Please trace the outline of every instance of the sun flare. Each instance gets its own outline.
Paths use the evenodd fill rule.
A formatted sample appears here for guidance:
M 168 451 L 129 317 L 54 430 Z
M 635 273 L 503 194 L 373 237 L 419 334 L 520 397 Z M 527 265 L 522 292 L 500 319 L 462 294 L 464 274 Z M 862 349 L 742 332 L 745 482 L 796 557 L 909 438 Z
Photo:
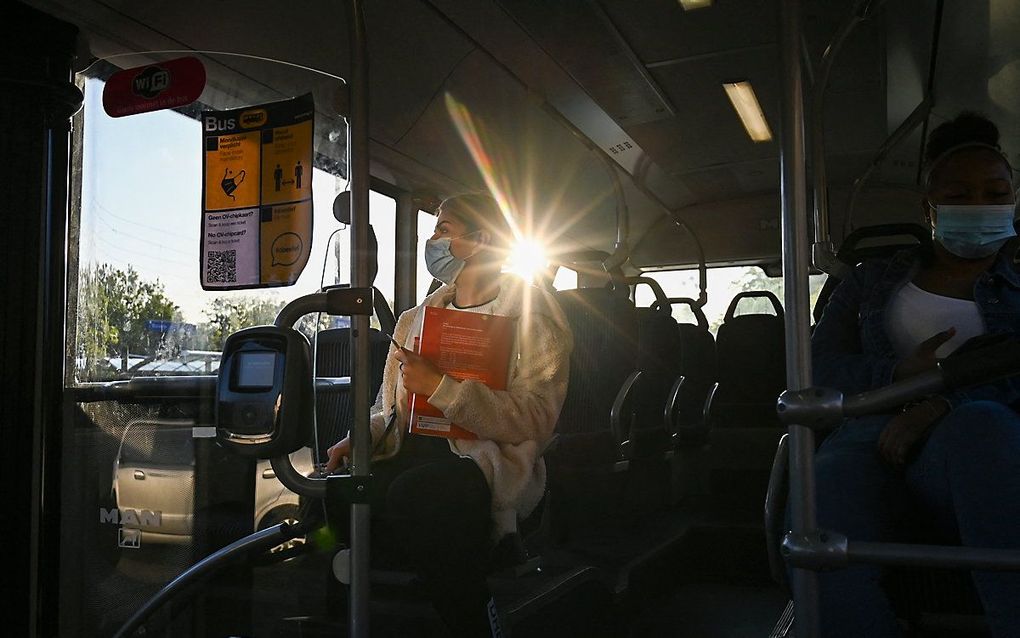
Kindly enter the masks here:
M 536 240 L 523 238 L 510 251 L 504 270 L 517 275 L 529 283 L 533 283 L 536 277 L 547 267 L 549 263 L 544 246 Z

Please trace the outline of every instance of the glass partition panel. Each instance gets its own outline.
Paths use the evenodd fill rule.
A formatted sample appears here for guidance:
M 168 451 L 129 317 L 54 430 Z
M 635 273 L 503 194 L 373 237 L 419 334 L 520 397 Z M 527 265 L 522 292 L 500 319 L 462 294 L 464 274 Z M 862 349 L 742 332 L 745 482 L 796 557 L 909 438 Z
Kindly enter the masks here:
M 73 378 L 82 382 L 153 375 L 216 372 L 204 364 L 210 353 L 218 353 L 226 335 L 246 326 L 270 323 L 281 306 L 293 298 L 317 290 L 323 283 L 324 268 L 331 256 L 326 243 L 339 224 L 332 218 L 332 200 L 345 186 L 345 124 L 334 108 L 346 87 L 341 79 L 279 63 L 222 54 L 199 54 L 209 79 L 199 100 L 185 107 L 113 118 L 103 110 L 103 91 L 106 79 L 121 68 L 160 63 L 179 54 L 146 54 L 98 61 L 80 75 L 86 102 L 76 124 L 82 127 L 81 161 L 74 185 L 80 192 L 74 251 L 77 280 L 69 314 L 75 324 Z M 295 286 L 255 290 L 203 290 L 201 283 L 202 169 L 202 110 L 239 108 L 277 101 L 311 92 L 315 99 L 314 166 L 311 172 L 314 215 L 310 259 Z M 330 284 L 337 278 L 334 271 L 325 277 Z M 345 266 L 332 261 L 332 269 Z
M 216 375 L 224 338 L 243 327 L 272 323 L 283 304 L 328 284 L 349 280 L 349 259 L 334 247 L 351 239 L 332 214 L 333 199 L 347 187 L 346 125 L 338 110 L 348 101 L 342 78 L 292 65 L 244 56 L 189 51 L 127 55 L 98 61 L 77 76 L 86 101 L 75 122 L 67 320 L 67 415 L 61 458 L 60 636 L 110 637 L 149 598 L 196 561 L 254 531 L 300 518 L 300 499 L 281 484 L 267 461 L 237 457 L 205 436 L 215 423 L 214 397 L 208 394 L 148 400 L 76 402 L 74 398 L 104 382 L 142 377 Z M 315 105 L 311 168 L 269 177 L 267 182 L 311 179 L 313 216 L 308 263 L 293 286 L 254 290 L 204 290 L 200 283 L 203 163 L 203 110 L 240 109 L 311 93 Z M 301 538 L 265 556 L 239 561 L 166 605 L 145 626 L 145 636 L 273 636 L 285 632 L 286 616 L 322 614 L 327 607 L 322 580 L 329 564 L 328 542 L 315 546 Z M 104 112 L 103 89 L 110 76 L 122 69 L 163 64 L 188 54 L 203 63 L 208 80 L 198 100 L 182 107 L 114 118 Z M 318 423 L 342 430 L 343 408 L 319 398 Z M 312 473 L 314 456 L 307 447 L 291 455 L 297 469 Z M 329 323 L 308 316 L 297 326 L 310 336 Z M 262 206 L 257 223 L 270 223 Z

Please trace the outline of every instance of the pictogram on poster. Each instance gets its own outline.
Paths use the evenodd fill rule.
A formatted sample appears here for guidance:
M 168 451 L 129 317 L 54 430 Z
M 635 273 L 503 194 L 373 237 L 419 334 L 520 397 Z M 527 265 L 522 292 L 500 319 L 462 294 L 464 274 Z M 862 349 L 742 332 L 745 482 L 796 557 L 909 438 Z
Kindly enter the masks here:
M 202 113 L 203 137 L 203 191 L 201 266 L 202 287 L 207 290 L 225 290 L 294 285 L 306 265 L 311 251 L 313 213 L 311 179 L 314 121 L 314 102 L 310 93 L 290 100 L 227 111 L 206 111 Z

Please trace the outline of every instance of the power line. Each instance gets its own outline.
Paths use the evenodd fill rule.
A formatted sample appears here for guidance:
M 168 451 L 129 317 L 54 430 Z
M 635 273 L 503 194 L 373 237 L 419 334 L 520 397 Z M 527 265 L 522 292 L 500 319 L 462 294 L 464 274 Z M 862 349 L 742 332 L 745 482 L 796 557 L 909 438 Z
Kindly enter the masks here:
M 117 250 L 151 259 L 158 259 L 162 261 L 177 264 L 183 266 L 190 266 L 191 264 L 182 260 L 159 256 L 126 248 L 115 243 L 99 234 L 94 234 L 93 238 L 98 240 Z
M 97 245 L 94 253 L 97 257 L 101 254 L 107 257 L 102 261 L 107 264 L 122 263 L 132 268 L 135 262 L 131 260 L 115 254 L 111 252 L 106 248 Z M 195 284 L 194 280 L 190 278 L 173 271 L 168 271 L 157 274 L 156 279 L 159 280 L 164 276 L 171 277 L 190 284 Z M 108 259 L 113 261 L 106 261 Z
M 197 238 L 191 236 L 187 236 L 180 233 L 176 233 L 170 230 L 150 225 L 124 217 L 113 212 L 101 203 L 93 196 L 90 200 L 90 205 L 94 205 L 98 208 L 103 211 L 109 216 L 121 221 L 132 224 L 161 233 L 168 234 L 183 239 L 191 241 Z
M 163 250 L 167 250 L 187 256 L 193 256 L 193 253 L 181 250 L 167 246 L 162 243 L 143 238 L 120 230 L 115 227 L 101 216 L 96 216 L 96 219 L 103 224 L 113 232 L 119 235 L 141 242 L 156 246 Z

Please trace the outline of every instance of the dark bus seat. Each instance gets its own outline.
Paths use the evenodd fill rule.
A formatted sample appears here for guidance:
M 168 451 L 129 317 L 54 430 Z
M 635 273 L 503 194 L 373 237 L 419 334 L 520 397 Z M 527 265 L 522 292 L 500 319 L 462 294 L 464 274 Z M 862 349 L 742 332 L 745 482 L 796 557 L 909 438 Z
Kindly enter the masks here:
M 719 379 L 706 406 L 706 412 L 711 428 L 773 426 L 779 425 L 775 412 L 776 399 L 786 386 L 784 313 L 778 298 L 769 291 L 747 291 L 736 294 L 727 310 L 716 341 L 718 372 Z M 776 314 L 748 314 L 736 316 L 735 312 L 740 302 L 749 298 L 764 298 L 770 301 Z
M 326 461 L 326 449 L 347 435 L 353 418 L 351 402 L 348 393 L 320 393 L 316 400 L 316 415 L 317 429 L 314 449 L 319 454 L 318 462 Z M 336 328 L 320 331 L 317 337 L 316 376 L 331 377 L 350 376 L 352 372 L 351 359 L 350 328 Z M 370 328 L 369 333 L 372 377 L 371 396 L 373 400 L 378 395 L 386 359 L 390 345 L 387 335 L 393 334 L 396 322 L 393 312 L 382 293 L 373 287 L 374 293 L 373 308 L 381 329 Z M 378 241 L 373 227 L 369 224 L 369 276 L 373 284 L 378 271 Z
M 624 461 L 630 435 L 631 423 L 629 404 L 633 403 L 637 378 L 638 322 L 634 306 L 629 300 L 613 291 L 602 288 L 585 288 L 558 292 L 556 296 L 573 333 L 574 347 L 570 362 L 570 376 L 567 393 L 556 429 L 560 439 L 551 456 L 555 463 L 570 466 L 594 465 Z
M 716 338 L 719 381 L 712 388 L 705 406 L 705 416 L 708 427 L 707 473 L 712 495 L 717 502 L 739 510 L 757 510 L 763 501 L 768 484 L 768 475 L 777 441 L 785 430 L 781 425 L 776 414 L 777 397 L 786 388 L 785 332 L 782 306 L 775 295 L 767 291 L 750 291 L 737 294 L 729 306 Z M 737 316 L 736 310 L 741 301 L 749 298 L 764 298 L 770 302 L 776 314 L 748 314 Z
M 666 295 L 657 281 L 646 277 L 620 279 L 630 285 L 648 285 L 657 299 L 653 307 L 636 309 L 638 328 L 637 366 L 642 376 L 637 387 L 634 418 L 630 439 L 630 465 L 620 514 L 633 521 L 669 505 L 672 501 L 671 459 L 673 455 L 672 431 L 668 401 L 670 392 L 680 375 L 681 350 L 676 321 L 672 316 Z
M 666 300 L 670 305 L 681 304 L 689 306 L 696 323 L 680 323 L 675 327 L 680 348 L 678 371 L 680 375 L 674 380 L 667 397 L 666 416 L 672 444 L 670 500 L 675 505 L 692 496 L 710 492 L 710 459 L 705 449 L 709 436 L 709 429 L 704 414 L 704 407 L 708 396 L 718 379 L 716 353 L 716 343 L 703 310 L 695 300 L 688 298 L 673 298 Z
M 680 353 L 678 368 L 679 374 L 669 392 L 667 403 L 669 426 L 676 446 L 703 445 L 707 436 L 707 424 L 704 417 L 704 408 L 707 397 L 714 384 L 718 381 L 716 343 L 703 310 L 694 299 L 686 298 L 670 298 L 667 303 L 688 305 L 695 318 L 696 324 L 682 323 L 677 324 L 677 336 Z
M 869 259 L 890 257 L 897 252 L 904 249 L 919 246 L 930 248 L 932 243 L 931 230 L 919 224 L 903 223 L 896 223 L 870 226 L 857 229 L 845 238 L 836 255 L 837 260 L 850 269 Z M 819 321 L 831 295 L 842 279 L 836 274 L 830 274 L 826 279 L 815 303 L 812 314 L 815 324 Z M 876 240 L 894 240 L 879 243 L 865 244 Z
M 647 285 L 653 290 L 656 300 L 652 307 L 635 309 L 638 327 L 637 369 L 641 371 L 642 376 L 637 388 L 635 417 L 631 437 L 631 459 L 666 459 L 672 448 L 671 436 L 672 430 L 668 416 L 667 403 L 671 389 L 680 375 L 681 347 L 676 321 L 671 314 L 668 299 L 656 280 L 645 277 L 619 278 L 628 285 Z
M 643 372 L 638 392 L 634 428 L 631 436 L 632 446 L 631 457 L 638 458 L 660 456 L 672 447 L 670 437 L 672 430 L 668 417 L 668 400 L 670 391 L 680 376 L 682 354 L 680 337 L 676 322 L 667 310 L 657 310 L 639 307 L 636 311 L 638 320 L 638 341 L 637 368 Z
M 316 398 L 317 420 L 316 448 L 320 454 L 319 463 L 326 460 L 326 449 L 347 435 L 353 419 L 351 400 L 348 393 L 319 393 Z M 321 331 L 318 336 L 316 363 L 318 376 L 329 377 L 351 376 L 351 363 L 350 328 L 335 328 Z M 372 377 L 371 394 L 373 398 L 378 395 L 386 359 L 390 346 L 389 338 L 379 330 L 370 329 L 369 334 Z
M 637 383 L 642 374 L 637 370 L 638 330 L 637 314 L 631 301 L 616 291 L 604 288 L 584 288 L 559 292 L 555 295 L 573 332 L 574 346 L 570 361 L 570 375 L 567 393 L 556 428 L 556 445 L 545 453 L 548 472 L 548 492 L 549 540 L 556 544 L 564 542 L 591 523 L 616 515 L 622 502 L 629 466 L 629 446 Z

